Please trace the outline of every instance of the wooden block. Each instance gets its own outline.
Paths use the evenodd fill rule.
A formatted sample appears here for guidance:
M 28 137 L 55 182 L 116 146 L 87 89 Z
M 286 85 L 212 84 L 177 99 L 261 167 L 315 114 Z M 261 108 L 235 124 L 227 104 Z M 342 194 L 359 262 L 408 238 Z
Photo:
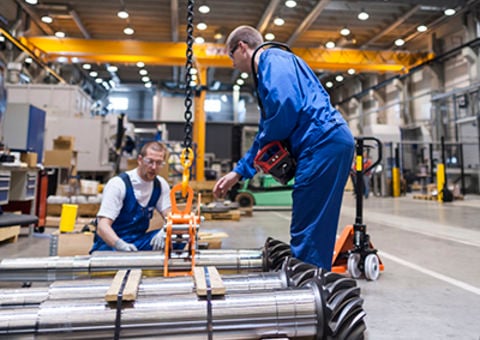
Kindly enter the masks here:
M 138 288 L 142 275 L 142 270 L 138 269 L 131 270 L 124 288 L 122 295 L 122 301 L 133 301 L 137 298 Z M 127 270 L 119 270 L 113 280 L 111 285 L 108 290 L 105 296 L 105 301 L 110 302 L 116 302 L 118 294 L 125 276 L 127 274 Z
M 4 227 L 0 228 L 0 242 L 2 241 L 15 242 L 18 240 L 18 236 L 20 232 L 20 226 L 12 226 L 8 227 Z
M 221 278 L 215 266 L 208 266 L 207 269 L 209 275 L 210 283 L 211 295 L 225 295 L 225 287 Z M 205 274 L 205 267 L 194 267 L 194 280 L 196 287 L 196 292 L 198 296 L 207 296 L 207 284 Z
M 254 216 L 253 215 L 253 207 L 240 207 L 239 209 L 241 213 L 241 216 L 250 217 Z

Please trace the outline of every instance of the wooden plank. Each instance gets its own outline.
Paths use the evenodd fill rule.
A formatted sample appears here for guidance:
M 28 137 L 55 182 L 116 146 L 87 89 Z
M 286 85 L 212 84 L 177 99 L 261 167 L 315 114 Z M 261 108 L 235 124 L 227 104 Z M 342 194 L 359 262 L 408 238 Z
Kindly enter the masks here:
M 139 269 L 133 269 L 135 270 L 130 270 L 130 274 L 125 285 L 122 296 L 122 301 L 133 301 L 137 298 L 138 288 L 141 278 L 143 272 Z M 105 296 L 105 301 L 110 302 L 116 302 L 118 294 L 125 276 L 127 274 L 127 270 L 119 270 L 116 274 Z
M 0 228 L 0 242 L 3 241 L 15 242 L 18 240 L 18 236 L 20 232 L 20 226 L 12 226 L 8 227 L 4 227 Z
M 220 275 L 217 270 L 215 266 L 208 266 L 207 269 L 209 275 L 210 281 L 211 295 L 225 295 L 225 287 L 222 280 Z M 196 292 L 198 296 L 207 296 L 207 286 L 204 267 L 194 267 L 194 280 L 196 287 Z

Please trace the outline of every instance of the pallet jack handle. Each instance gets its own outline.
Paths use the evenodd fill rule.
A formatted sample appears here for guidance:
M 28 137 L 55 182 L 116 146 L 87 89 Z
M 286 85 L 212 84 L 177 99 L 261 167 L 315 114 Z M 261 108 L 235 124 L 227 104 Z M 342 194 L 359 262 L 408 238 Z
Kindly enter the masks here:
M 355 161 L 356 179 L 355 187 L 356 199 L 356 216 L 355 225 L 363 225 L 363 197 L 364 185 L 363 176 L 372 169 L 377 166 L 381 162 L 382 158 L 382 142 L 378 139 L 374 137 L 355 137 L 356 145 L 356 157 Z M 377 144 L 378 152 L 378 156 L 376 160 L 368 167 L 364 169 L 363 154 L 366 141 L 372 141 Z

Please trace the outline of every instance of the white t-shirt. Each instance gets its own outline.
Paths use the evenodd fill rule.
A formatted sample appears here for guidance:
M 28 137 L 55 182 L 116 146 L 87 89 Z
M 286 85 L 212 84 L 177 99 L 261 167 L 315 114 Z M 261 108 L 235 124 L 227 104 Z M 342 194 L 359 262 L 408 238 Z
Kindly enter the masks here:
M 115 176 L 108 181 L 104 188 L 103 192 L 101 205 L 97 216 L 102 217 L 106 217 L 115 220 L 118 216 L 123 205 L 123 203 L 126 193 L 126 186 L 123 180 L 119 176 Z M 126 172 L 130 179 L 137 202 L 143 207 L 147 206 L 148 203 L 152 194 L 154 182 L 152 181 L 148 182 L 143 180 L 137 173 L 137 168 Z M 171 208 L 170 193 L 170 187 L 164 178 L 157 176 L 161 186 L 161 194 L 156 204 L 156 208 L 160 213 Z

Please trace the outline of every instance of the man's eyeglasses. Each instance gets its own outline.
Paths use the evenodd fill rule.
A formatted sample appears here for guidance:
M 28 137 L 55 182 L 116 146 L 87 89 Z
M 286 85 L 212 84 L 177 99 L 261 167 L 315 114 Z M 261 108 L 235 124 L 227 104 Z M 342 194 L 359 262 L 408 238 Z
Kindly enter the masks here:
M 230 51 L 229 56 L 232 60 L 233 58 L 233 56 L 235 52 L 238 48 L 239 47 L 239 43 L 237 43 Z
M 159 167 L 159 168 L 164 166 L 165 165 L 165 161 L 154 161 L 153 159 L 146 157 L 144 159 L 143 157 L 143 162 L 148 166 L 152 167 L 154 166 Z

